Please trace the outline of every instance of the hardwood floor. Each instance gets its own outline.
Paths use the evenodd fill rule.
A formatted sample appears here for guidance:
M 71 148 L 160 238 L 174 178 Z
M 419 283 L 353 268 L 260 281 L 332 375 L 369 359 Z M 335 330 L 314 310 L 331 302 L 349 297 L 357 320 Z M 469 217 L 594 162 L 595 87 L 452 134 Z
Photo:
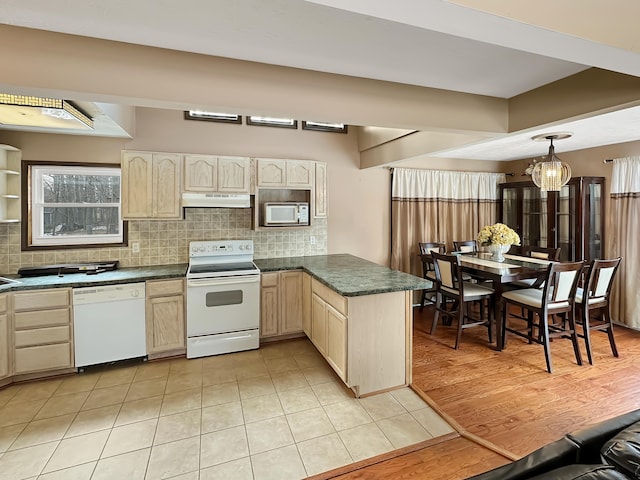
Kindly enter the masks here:
M 640 332 L 620 327 L 616 328 L 615 335 L 620 357 L 613 357 L 605 334 L 592 334 L 594 365 L 588 365 L 584 343 L 580 338 L 583 366 L 576 364 L 571 342 L 563 339 L 554 340 L 551 345 L 554 373 L 547 374 L 542 346 L 528 343 L 512 335 L 508 335 L 506 349 L 500 352 L 488 348 L 486 328 L 476 328 L 464 330 L 459 351 L 454 350 L 455 327 L 439 326 L 433 337 L 427 333 L 431 325 L 431 308 L 425 308 L 424 312 L 414 311 L 413 384 L 430 398 L 465 431 L 488 442 L 518 458 L 570 432 L 640 407 L 640 368 L 636 365 L 640 358 Z M 336 477 L 340 479 L 463 479 L 509 462 L 506 457 L 474 442 L 463 436 Z

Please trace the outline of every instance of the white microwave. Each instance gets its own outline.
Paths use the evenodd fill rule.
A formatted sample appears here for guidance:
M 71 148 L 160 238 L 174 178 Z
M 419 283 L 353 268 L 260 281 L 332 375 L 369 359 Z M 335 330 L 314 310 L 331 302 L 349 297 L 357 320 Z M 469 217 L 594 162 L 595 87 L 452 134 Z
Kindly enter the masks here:
M 309 225 L 309 204 L 297 202 L 266 202 L 264 205 L 264 213 L 263 222 L 264 226 L 298 226 Z

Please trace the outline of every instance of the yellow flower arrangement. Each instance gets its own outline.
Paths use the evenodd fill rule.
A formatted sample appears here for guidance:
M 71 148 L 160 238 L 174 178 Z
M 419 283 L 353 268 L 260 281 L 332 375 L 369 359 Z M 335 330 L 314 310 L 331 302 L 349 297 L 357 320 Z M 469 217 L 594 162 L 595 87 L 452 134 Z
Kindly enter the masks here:
M 501 223 L 497 223 L 493 225 L 483 227 L 476 238 L 480 245 L 520 245 L 520 237 L 515 231 L 506 225 Z

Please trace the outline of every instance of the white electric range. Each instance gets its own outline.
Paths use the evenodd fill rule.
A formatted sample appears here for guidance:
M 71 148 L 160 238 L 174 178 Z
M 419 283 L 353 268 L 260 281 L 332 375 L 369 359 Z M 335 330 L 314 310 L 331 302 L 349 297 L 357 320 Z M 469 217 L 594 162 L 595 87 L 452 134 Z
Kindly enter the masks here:
M 223 240 L 221 241 L 198 241 L 190 242 L 189 251 L 189 265 L 186 276 L 187 286 L 187 306 L 186 310 L 187 338 L 187 359 L 259 348 L 260 294 L 260 271 L 253 262 L 253 240 Z

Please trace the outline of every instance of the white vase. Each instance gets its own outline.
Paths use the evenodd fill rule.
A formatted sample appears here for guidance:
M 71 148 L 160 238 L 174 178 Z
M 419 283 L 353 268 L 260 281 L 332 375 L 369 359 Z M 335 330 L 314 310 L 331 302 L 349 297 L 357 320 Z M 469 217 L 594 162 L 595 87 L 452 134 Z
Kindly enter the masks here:
M 510 249 L 511 245 L 491 244 L 486 247 L 488 251 L 492 254 L 493 259 L 498 262 L 503 262 L 505 259 L 504 254 Z

